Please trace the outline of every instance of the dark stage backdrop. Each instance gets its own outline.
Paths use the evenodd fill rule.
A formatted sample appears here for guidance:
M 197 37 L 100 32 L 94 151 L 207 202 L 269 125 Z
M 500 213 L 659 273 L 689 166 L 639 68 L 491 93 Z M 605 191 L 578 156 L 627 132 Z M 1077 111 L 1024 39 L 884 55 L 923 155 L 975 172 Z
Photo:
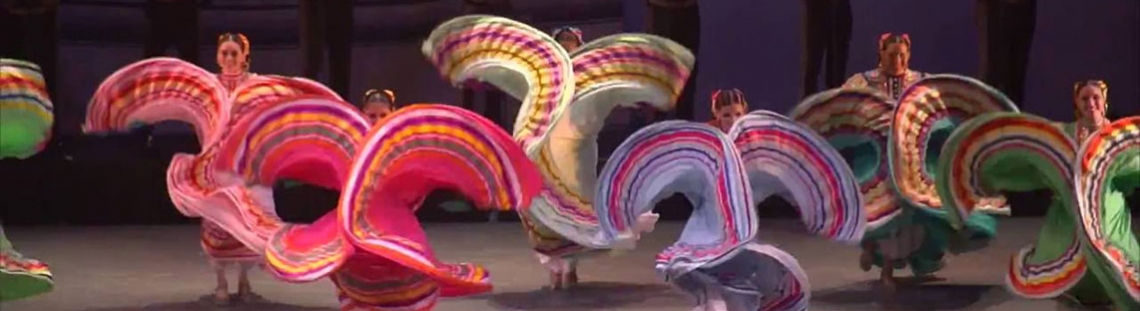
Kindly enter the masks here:
M 1105 79 L 1110 85 L 1110 101 L 1114 103 L 1111 111 L 1119 116 L 1140 114 L 1140 2 L 1133 0 L 1040 0 L 1038 4 L 1037 22 L 1028 73 L 1025 110 L 1057 121 L 1072 119 L 1071 98 L 1072 82 L 1083 79 Z M 799 100 L 802 2 L 809 0 L 761 1 L 702 0 L 700 10 L 702 17 L 702 34 L 698 93 L 708 95 L 714 88 L 737 87 L 745 91 L 755 108 L 786 112 Z M 974 76 L 978 73 L 978 33 L 975 24 L 975 1 L 850 0 L 854 18 L 848 73 L 852 74 L 873 68 L 877 60 L 876 47 L 879 34 L 886 32 L 905 32 L 910 34 L 914 44 L 911 65 L 914 69 L 934 73 L 953 73 Z M 641 18 L 647 13 L 642 0 L 623 0 L 626 18 L 623 24 L 624 31 L 636 31 L 643 26 Z M 707 117 L 708 111 L 699 108 L 697 115 Z
M 78 135 L 88 99 L 103 77 L 140 57 L 143 14 L 138 8 L 64 4 L 60 17 L 63 41 L 61 47 L 56 138 L 44 153 L 26 161 L 0 161 L 0 219 L 14 224 L 94 224 L 186 222 L 171 206 L 165 192 L 164 171 L 172 153 L 195 151 L 195 143 L 186 130 L 164 125 L 151 147 L 138 137 L 89 138 Z M 1030 65 L 1025 109 L 1058 121 L 1071 119 L 1070 86 L 1075 79 L 1100 78 L 1108 81 L 1114 115 L 1140 115 L 1140 59 L 1140 3 L 1134 0 L 1052 0 L 1039 2 L 1037 28 Z M 798 101 L 801 0 L 774 1 L 702 0 L 702 35 L 696 116 L 707 119 L 705 96 L 714 88 L 737 87 L 745 91 L 754 107 L 785 112 Z M 444 82 L 419 52 L 422 33 L 439 21 L 459 13 L 458 1 L 447 0 L 408 5 L 358 7 L 351 92 L 356 95 L 373 86 L 395 89 L 401 102 L 458 103 L 459 93 Z M 875 59 L 875 41 L 879 32 L 909 32 L 914 40 L 913 68 L 928 72 L 973 75 L 977 72 L 977 48 L 973 1 L 853 0 L 854 27 L 848 73 L 871 69 Z M 250 10 L 209 10 L 202 12 L 202 65 L 213 70 L 213 37 L 224 30 L 249 33 L 254 45 L 252 69 L 257 72 L 290 75 L 300 73 L 300 62 L 296 47 L 296 13 L 291 6 Z M 603 1 L 585 0 L 547 1 L 521 0 L 517 17 L 546 29 L 569 22 L 583 28 L 588 39 L 623 31 L 638 31 L 644 24 L 644 0 Z M 337 195 L 314 189 L 299 189 L 280 194 L 290 203 L 280 207 L 286 216 L 300 220 L 317 215 L 331 207 Z M 601 151 L 606 154 L 632 129 L 627 114 L 620 112 L 613 117 Z M 431 220 L 482 219 L 484 215 L 449 215 L 427 208 L 423 213 Z M 667 209 L 667 218 L 685 216 L 685 204 L 671 203 Z M 789 215 L 790 208 L 777 204 L 764 213 Z M 1043 205 L 1030 201 L 1023 210 L 1035 215 Z M 251 0 L 234 0 L 243 3 L 263 3 Z M 574 19 L 581 16 L 591 16 L 588 21 Z

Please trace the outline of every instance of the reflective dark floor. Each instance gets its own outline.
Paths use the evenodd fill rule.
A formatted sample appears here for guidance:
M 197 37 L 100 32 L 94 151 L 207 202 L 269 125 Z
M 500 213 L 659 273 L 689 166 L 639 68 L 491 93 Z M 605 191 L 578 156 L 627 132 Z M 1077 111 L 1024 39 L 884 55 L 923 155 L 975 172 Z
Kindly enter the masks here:
M 127 226 L 119 227 L 7 227 L 15 246 L 27 255 L 50 263 L 58 285 L 53 293 L 0 306 L 3 311 L 172 311 L 216 309 L 205 298 L 214 286 L 214 278 L 199 250 L 197 226 Z M 511 310 L 691 310 L 690 300 L 655 278 L 652 265 L 654 255 L 680 234 L 682 222 L 661 223 L 635 250 L 620 256 L 603 256 L 582 262 L 580 272 L 584 284 L 575 290 L 555 293 L 542 289 L 546 277 L 527 248 L 524 235 L 517 222 L 425 225 L 438 255 L 445 260 L 461 260 L 485 264 L 492 273 L 496 292 L 484 296 L 442 300 L 435 310 L 456 311 Z M 836 245 L 804 233 L 799 223 L 788 220 L 762 220 L 761 238 L 796 255 L 812 280 L 812 310 L 992 310 L 1015 311 L 1078 310 L 1061 301 L 1025 300 L 1009 296 L 1001 285 L 1008 257 L 1019 247 L 1033 240 L 1041 222 L 1034 218 L 1005 219 L 1000 226 L 999 239 L 983 251 L 950 258 L 948 268 L 938 275 L 944 280 L 924 280 L 902 290 L 893 301 L 885 300 L 870 282 L 878 273 L 859 271 L 856 262 L 858 248 Z M 303 285 L 279 282 L 262 273 L 254 274 L 254 288 L 267 302 L 231 306 L 222 310 L 273 310 L 278 311 L 335 310 L 337 304 L 331 283 L 321 281 Z

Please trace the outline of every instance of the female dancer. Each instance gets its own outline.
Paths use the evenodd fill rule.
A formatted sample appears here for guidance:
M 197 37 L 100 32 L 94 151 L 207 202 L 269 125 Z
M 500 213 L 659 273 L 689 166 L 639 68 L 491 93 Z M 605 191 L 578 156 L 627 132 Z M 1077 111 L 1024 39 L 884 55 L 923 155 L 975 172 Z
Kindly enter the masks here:
M 657 256 L 657 273 L 697 299 L 697 311 L 758 310 L 802 311 L 807 309 L 811 294 L 806 275 L 791 255 L 761 241 L 756 236 L 756 205 L 769 196 L 777 195 L 796 205 L 805 226 L 813 233 L 841 243 L 857 244 L 866 229 L 857 180 L 840 155 L 826 140 L 795 121 L 768 111 L 756 111 L 740 118 L 726 134 L 709 125 L 683 121 L 670 121 L 653 124 L 633 134 L 616 149 L 600 175 L 606 182 L 596 194 L 595 207 L 602 218 L 603 236 L 614 239 L 616 248 L 632 248 L 638 235 L 632 224 L 659 200 L 675 193 L 683 194 L 694 206 L 693 213 L 678 242 Z
M 1075 109 L 1076 122 L 1066 124 L 1066 131 L 1075 139 L 1078 144 L 1083 143 L 1091 133 L 1109 124 L 1106 114 L 1108 108 L 1107 99 L 1108 86 L 1104 81 L 1098 80 L 1087 80 L 1074 83 L 1073 98 Z
M 694 62 L 692 54 L 676 43 L 659 37 L 637 34 L 619 34 L 598 39 L 580 47 L 573 57 L 549 34 L 509 19 L 478 15 L 460 17 L 444 23 L 434 30 L 425 44 L 424 53 L 450 82 L 460 85 L 474 79 L 489 82 L 523 101 L 515 126 L 514 137 L 543 172 L 546 188 L 534 203 L 518 211 L 537 256 L 549 273 L 551 289 L 560 289 L 577 284 L 576 266 L 577 260 L 611 247 L 610 241 L 599 238 L 600 224 L 591 197 L 603 185 L 597 180 L 598 152 L 597 139 L 609 113 L 617 107 L 649 106 L 659 110 L 670 110 L 682 89 Z M 657 214 L 646 213 L 638 216 L 634 233 L 650 232 Z M 516 73 L 540 78 L 524 80 L 512 78 Z M 543 57 L 532 57 L 528 55 L 548 55 Z
M 927 74 L 909 69 L 909 64 L 911 49 L 911 41 L 907 34 L 899 34 L 885 33 L 880 36 L 879 43 L 879 61 L 878 68 L 860 73 L 851 77 L 844 83 L 843 88 L 870 88 L 878 90 L 889 96 L 892 100 L 897 100 L 908 86 L 927 76 Z
M 712 117 L 713 118 L 707 123 L 727 133 L 736 122 L 747 113 L 748 105 L 743 93 L 738 89 L 721 89 L 713 92 L 711 99 Z
M 585 44 L 582 31 L 575 27 L 566 26 L 555 29 L 551 33 L 553 38 L 568 52 L 572 53 L 575 51 L 581 46 Z
M 96 134 L 128 131 L 138 126 L 166 121 L 181 121 L 193 126 L 201 146 L 199 154 L 175 154 L 167 170 L 167 188 L 174 206 L 185 216 L 205 219 L 201 233 L 201 244 L 217 270 L 218 282 L 215 295 L 220 302 L 230 302 L 223 266 L 239 262 L 241 267 L 238 297 L 247 300 L 258 298 L 252 292 L 246 273 L 260 258 L 270 235 L 283 224 L 272 209 L 259 210 L 246 208 L 246 202 L 225 199 L 235 197 L 230 188 L 246 188 L 234 178 L 232 171 L 227 171 L 222 138 L 232 136 L 234 122 L 264 106 L 278 106 L 281 99 L 299 96 L 340 100 L 336 94 L 321 84 L 305 79 L 266 75 L 256 75 L 248 72 L 250 43 L 242 34 L 222 34 L 218 39 L 217 60 L 221 73 L 214 73 L 185 62 L 170 58 L 155 58 L 143 60 L 121 68 L 102 82 L 90 101 L 82 131 L 87 134 Z M 255 189 L 258 194 L 271 194 L 271 188 Z
M 977 212 L 1006 214 L 1010 211 L 998 191 L 1051 190 L 1052 196 L 1043 227 L 1035 243 L 1022 248 L 1011 260 L 1006 278 L 1007 288 L 1018 296 L 1037 299 L 1063 296 L 1086 306 L 1114 304 L 1118 310 L 1140 310 L 1134 258 L 1140 251 L 1132 232 L 1124 195 L 1135 190 L 1140 164 L 1136 126 L 1140 119 L 1133 118 L 1110 124 L 1104 116 L 1107 85 L 1100 81 L 1083 81 L 1075 84 L 1073 98 L 1077 120 L 1073 123 L 1060 125 L 1032 115 L 1012 113 L 988 113 L 964 123 L 948 138 L 938 163 L 937 188 L 952 225 L 960 230 L 964 216 Z
M 526 205 L 542 189 L 541 177 L 522 149 L 498 126 L 472 112 L 446 105 L 415 105 L 400 109 L 369 130 L 369 124 L 356 108 L 329 98 L 308 97 L 282 102 L 255 111 L 236 123 L 234 135 L 228 135 L 226 145 L 238 148 L 225 150 L 237 160 L 233 168 L 251 183 L 272 184 L 276 178 L 291 176 L 310 184 L 320 184 L 344 192 L 337 207 L 312 224 L 290 224 L 277 230 L 266 245 L 266 266 L 279 278 L 292 282 L 311 282 L 327 277 L 337 286 L 341 310 L 432 310 L 438 298 L 467 296 L 491 291 L 492 287 L 487 271 L 479 265 L 446 263 L 437 259 L 415 215 L 428 193 L 441 189 L 451 189 L 481 207 L 519 208 Z
M 54 121 L 52 104 L 49 98 L 39 66 L 31 63 L 12 59 L 0 59 L 0 159 L 10 158 L 26 158 L 40 151 L 50 136 L 50 130 Z M 16 251 L 5 235 L 0 225 L 0 302 L 22 299 L 50 291 L 53 287 L 52 275 L 47 265 L 37 260 L 26 258 Z
M 864 87 L 842 88 L 821 93 L 808 98 L 793 111 L 792 116 L 825 137 L 842 153 L 860 181 L 868 220 L 868 229 L 863 241 L 864 251 L 859 260 L 860 269 L 870 270 L 872 266 L 882 267 L 880 280 L 888 292 L 895 288 L 894 270 L 909 267 L 917 277 L 929 275 L 944 267 L 943 257 L 946 252 L 965 252 L 984 246 L 996 232 L 995 219 L 984 213 L 964 214 L 958 226 L 951 228 L 946 209 L 935 190 L 936 167 L 947 136 L 963 121 L 991 112 L 1017 112 L 1010 101 L 995 90 L 973 79 L 950 75 L 934 75 L 914 82 L 894 99 L 886 92 Z M 887 43 L 888 50 L 907 46 Z M 1005 205 L 996 198 L 988 204 Z
M 370 89 L 364 94 L 363 106 L 362 110 L 372 123 L 373 123 L 391 114 L 397 107 L 395 94 L 393 91 L 386 89 L 381 90 L 375 89 Z
M 1086 257 L 1089 261 L 1088 270 L 1100 280 L 1108 299 L 1092 300 L 1079 296 L 1074 297 L 1084 304 L 1090 304 L 1110 299 L 1116 310 L 1140 310 L 1140 252 L 1135 232 L 1129 229 L 1133 228 L 1126 197 L 1135 193 L 1140 185 L 1140 116 L 1127 117 L 1108 123 L 1104 115 L 1107 105 L 1107 85 L 1101 81 L 1078 82 L 1075 87 L 1075 102 L 1078 108 L 1078 120 L 1072 128 L 1081 143 L 1076 156 L 1076 186 L 1081 223 L 1087 238 Z
M 258 298 L 253 292 L 248 276 L 248 271 L 261 260 L 261 255 L 247 247 L 218 225 L 208 220 L 202 219 L 201 244 L 215 271 L 217 283 L 214 293 L 215 302 L 219 304 L 228 304 L 230 297 L 225 270 L 229 266 L 236 264 L 239 266 L 238 287 L 237 298 L 248 301 Z M 248 70 L 250 63 L 250 46 L 249 41 L 245 35 L 238 33 L 224 33 L 218 37 L 217 42 L 218 46 L 216 59 L 221 71 L 217 76 L 227 90 L 232 91 L 239 85 L 253 75 Z
M 1107 98 L 1108 86 L 1103 80 L 1087 80 L 1074 83 L 1073 94 L 1075 121 L 1064 125 L 1065 133 L 1071 136 L 1079 147 L 1084 145 L 1100 130 L 1110 126 L 1110 122 L 1106 116 L 1108 105 Z M 1116 299 L 1116 306 L 1123 310 L 1129 307 L 1133 308 L 1137 307 L 1137 302 L 1124 295 L 1120 295 L 1121 291 L 1114 290 L 1100 291 L 1095 289 L 1069 293 L 1067 296 L 1083 305 L 1107 305 Z M 1129 210 L 1122 200 L 1114 205 L 1095 202 L 1104 209 L 1101 216 L 1104 223 L 1117 224 L 1116 228 L 1132 228 Z M 1134 256 L 1140 253 L 1136 246 L 1135 240 L 1128 244 L 1128 238 L 1122 239 L 1116 235 L 1111 243 L 1118 247 L 1123 246 L 1126 254 Z M 1089 267 L 1093 274 L 1104 274 L 1101 279 L 1109 279 L 1107 271 L 1108 263 Z M 1095 258 L 1089 258 L 1091 263 L 1106 263 L 1103 259 Z M 1103 157 L 1110 153 L 1101 151 L 1096 160 L 1105 161 Z M 1090 193 L 1077 192 L 1077 196 L 1086 196 Z M 1097 153 L 1097 151 L 1083 149 L 1087 153 Z M 1082 153 L 1078 153 L 1078 160 L 1084 158 Z M 1120 189 L 1114 189 L 1106 192 L 1116 192 Z M 1094 252 L 1088 252 L 1090 256 L 1095 256 Z M 1127 174 L 1136 172 L 1124 172 Z

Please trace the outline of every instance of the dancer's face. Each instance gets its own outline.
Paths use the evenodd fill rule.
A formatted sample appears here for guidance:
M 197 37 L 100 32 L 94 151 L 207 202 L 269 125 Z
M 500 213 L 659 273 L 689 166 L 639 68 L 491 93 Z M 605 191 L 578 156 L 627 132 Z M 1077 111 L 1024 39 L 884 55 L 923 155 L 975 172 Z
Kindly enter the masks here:
M 909 59 L 910 57 L 909 46 L 903 43 L 892 43 L 880 52 L 880 57 L 881 67 L 884 73 L 892 75 L 899 75 L 905 72 L 909 66 Z
M 245 69 L 246 56 L 241 47 L 238 43 L 231 41 L 227 41 L 219 45 L 217 52 L 217 62 L 224 73 L 239 73 L 244 71 Z
M 392 105 L 384 101 L 371 101 L 365 105 L 364 110 L 366 117 L 370 119 L 370 121 L 374 123 L 383 118 L 389 115 L 393 112 Z
M 1101 126 L 1108 123 L 1106 116 L 1106 99 L 1101 89 L 1093 85 L 1089 85 L 1081 88 L 1075 98 L 1075 103 L 1081 115 L 1077 116 L 1081 121 L 1088 122 L 1092 125 Z
M 570 34 L 563 33 L 558 36 L 557 40 L 560 45 L 568 52 L 572 52 L 579 48 L 580 45 L 576 37 Z
M 746 109 L 744 105 L 739 103 L 735 103 L 730 105 L 722 106 L 716 110 L 715 119 L 718 128 L 727 133 L 731 126 L 746 113 Z

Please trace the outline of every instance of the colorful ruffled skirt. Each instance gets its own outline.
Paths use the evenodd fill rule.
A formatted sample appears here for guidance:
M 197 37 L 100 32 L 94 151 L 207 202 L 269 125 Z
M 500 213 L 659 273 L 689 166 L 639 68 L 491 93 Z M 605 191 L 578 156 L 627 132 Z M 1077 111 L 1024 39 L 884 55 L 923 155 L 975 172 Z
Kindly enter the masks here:
M 262 259 L 261 255 L 248 247 L 218 225 L 210 221 L 203 219 L 201 227 L 201 244 L 204 252 L 213 265 L 224 265 L 234 263 L 249 263 L 261 261 Z
M 40 261 L 24 257 L 15 250 L 4 234 L 3 228 L 0 226 L 0 302 L 22 299 L 41 294 L 52 290 L 54 286 L 51 273 L 47 265 Z

